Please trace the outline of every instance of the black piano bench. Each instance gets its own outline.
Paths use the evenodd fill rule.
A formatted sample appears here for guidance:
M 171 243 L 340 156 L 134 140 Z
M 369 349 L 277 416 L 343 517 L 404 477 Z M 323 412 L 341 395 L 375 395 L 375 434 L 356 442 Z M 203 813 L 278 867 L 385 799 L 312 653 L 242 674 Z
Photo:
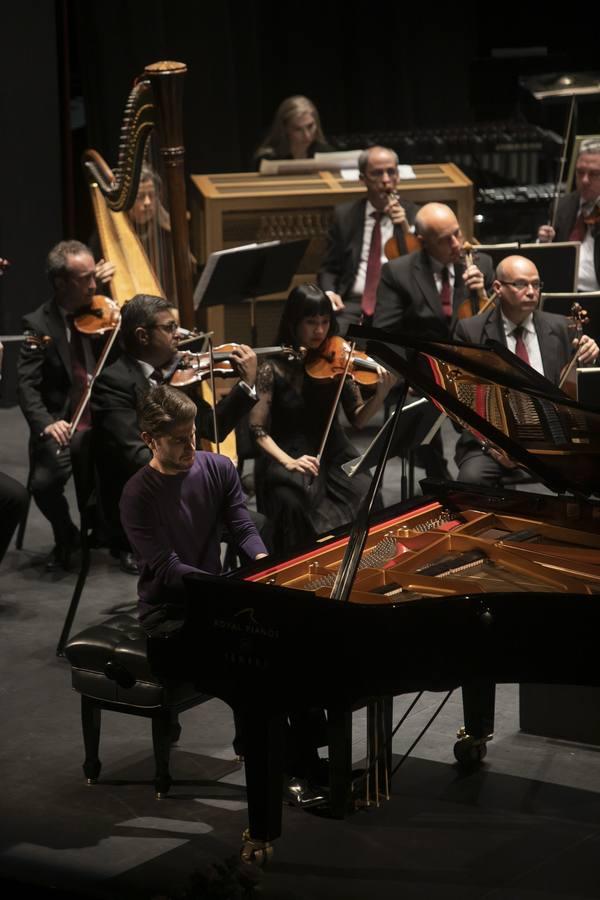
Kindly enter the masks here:
M 72 687 L 81 694 L 81 709 L 85 756 L 83 767 L 88 784 L 96 784 L 102 766 L 98 755 L 102 709 L 150 718 L 152 722 L 152 733 L 156 772 L 154 784 L 157 800 L 165 796 L 172 783 L 169 766 L 171 744 L 179 739 L 181 729 L 178 718 L 180 713 L 210 699 L 209 695 L 201 693 L 192 684 L 157 676 L 149 665 L 147 650 L 147 638 L 137 619 L 128 615 L 119 615 L 86 629 L 70 639 L 65 648 L 65 654 L 72 666 Z

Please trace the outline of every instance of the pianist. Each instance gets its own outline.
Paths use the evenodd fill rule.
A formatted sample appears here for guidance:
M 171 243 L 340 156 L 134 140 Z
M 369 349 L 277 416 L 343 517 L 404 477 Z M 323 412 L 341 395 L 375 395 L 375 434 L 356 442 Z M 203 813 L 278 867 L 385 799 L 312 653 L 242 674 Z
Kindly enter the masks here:
M 221 574 L 220 539 L 225 524 L 243 559 L 254 560 L 267 556 L 265 547 L 246 508 L 239 478 L 231 459 L 222 455 L 195 450 L 195 429 L 196 405 L 181 391 L 162 385 L 149 390 L 139 405 L 139 422 L 142 438 L 151 451 L 152 459 L 125 484 L 120 503 L 122 523 L 137 559 L 140 571 L 138 586 L 140 621 L 149 635 L 156 638 L 172 636 L 170 640 L 152 641 L 152 659 L 165 671 L 195 682 L 199 662 L 194 634 L 185 625 L 184 575 L 195 571 L 216 575 Z M 321 767 L 317 749 L 317 733 L 322 721 L 317 710 L 298 710 L 290 718 L 286 741 L 286 770 L 289 774 L 284 787 L 284 798 L 298 807 L 309 808 L 322 802 L 324 797 L 304 780 L 308 777 L 315 778 Z M 233 745 L 239 750 L 244 740 L 239 731 Z
M 595 341 L 586 335 L 572 341 L 568 331 L 568 319 L 564 317 L 537 310 L 542 286 L 537 268 L 530 260 L 516 255 L 505 258 L 498 266 L 492 289 L 499 294 L 499 303 L 486 313 L 458 321 L 455 333 L 455 340 L 482 345 L 491 339 L 500 342 L 538 372 L 557 385 L 564 367 L 569 362 L 575 347 L 580 364 L 586 366 L 595 364 L 600 351 Z M 484 454 L 479 443 L 470 434 L 464 433 L 457 443 L 455 460 L 459 470 L 457 478 L 461 482 L 496 485 L 514 466 L 506 456 L 493 448 Z
M 224 524 L 243 557 L 252 560 L 266 556 L 266 549 L 247 510 L 238 476 L 232 461 L 225 456 L 196 450 L 195 418 L 197 410 L 193 401 L 179 390 L 162 385 L 149 391 L 141 402 L 139 410 L 140 435 L 153 456 L 126 484 L 121 497 L 121 521 L 136 556 L 140 572 L 138 584 L 140 620 L 150 634 L 174 627 L 171 618 L 181 619 L 180 593 L 184 574 L 195 571 L 217 575 L 221 573 L 220 540 Z

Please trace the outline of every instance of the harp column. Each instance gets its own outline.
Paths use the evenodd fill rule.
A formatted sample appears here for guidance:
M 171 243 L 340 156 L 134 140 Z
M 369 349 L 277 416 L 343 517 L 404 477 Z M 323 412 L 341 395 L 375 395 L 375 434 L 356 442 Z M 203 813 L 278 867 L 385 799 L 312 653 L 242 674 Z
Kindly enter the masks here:
M 184 165 L 185 156 L 182 121 L 183 91 L 184 77 L 187 71 L 186 65 L 178 62 L 162 61 L 147 66 L 144 72 L 151 82 L 155 101 L 159 111 L 158 122 L 160 153 L 164 169 L 169 201 L 173 249 L 173 258 L 181 323 L 186 328 L 194 328 L 193 295 Z

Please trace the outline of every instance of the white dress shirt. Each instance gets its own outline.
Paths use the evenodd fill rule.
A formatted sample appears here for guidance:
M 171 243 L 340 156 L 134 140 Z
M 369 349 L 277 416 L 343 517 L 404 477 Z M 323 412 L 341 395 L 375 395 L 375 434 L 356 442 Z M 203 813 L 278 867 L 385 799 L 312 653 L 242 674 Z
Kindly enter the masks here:
M 529 359 L 530 366 L 543 376 L 545 374 L 538 337 L 533 320 L 533 315 L 531 314 L 521 323 L 522 333 L 522 337 Z M 505 316 L 501 310 L 502 319 L 507 347 L 514 353 L 516 352 L 516 338 L 514 334 L 515 329 L 519 327 Z

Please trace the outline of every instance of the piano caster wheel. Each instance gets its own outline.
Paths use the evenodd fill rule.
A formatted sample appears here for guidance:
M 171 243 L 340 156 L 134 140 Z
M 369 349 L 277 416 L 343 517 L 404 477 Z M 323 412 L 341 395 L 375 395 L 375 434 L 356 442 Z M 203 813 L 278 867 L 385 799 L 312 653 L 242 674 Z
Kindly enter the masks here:
M 476 739 L 465 733 L 464 727 L 459 730 L 458 735 L 459 739 L 454 746 L 454 754 L 457 761 L 462 768 L 476 768 L 483 760 L 487 754 L 487 741 L 490 738 Z
M 247 828 L 243 833 L 242 838 L 243 842 L 240 854 L 242 862 L 262 868 L 266 867 L 273 857 L 273 847 L 269 842 L 261 841 L 257 841 L 250 838 L 249 830 Z

